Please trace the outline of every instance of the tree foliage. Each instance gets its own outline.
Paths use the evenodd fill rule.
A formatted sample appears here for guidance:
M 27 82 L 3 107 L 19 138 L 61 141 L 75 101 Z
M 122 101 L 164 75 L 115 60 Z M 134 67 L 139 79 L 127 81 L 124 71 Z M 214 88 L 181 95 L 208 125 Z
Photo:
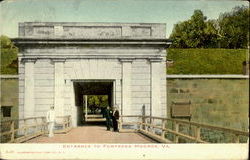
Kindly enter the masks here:
M 8 37 L 3 35 L 1 36 L 0 37 L 0 42 L 1 64 L 1 74 L 17 74 L 17 58 L 18 48 L 14 46 L 14 45 Z
M 107 107 L 108 105 L 108 96 L 106 95 L 89 95 L 88 98 L 88 108 L 92 111 L 90 112 L 94 113 L 96 109 L 99 109 L 103 107 Z
M 204 16 L 201 10 L 195 10 L 193 14 L 190 19 L 176 24 L 170 37 L 173 41 L 171 47 L 174 48 L 234 48 L 247 48 L 248 44 L 249 36 L 249 8 L 242 6 L 240 7 L 235 7 L 232 12 L 221 14 L 218 20 L 207 20 L 206 16 Z
M 173 41 L 172 47 L 177 48 L 207 48 L 212 47 L 213 41 L 211 40 L 217 39 L 217 34 L 215 29 L 214 22 L 210 20 L 211 21 L 206 21 L 207 18 L 204 16 L 201 10 L 195 10 L 194 13 L 189 20 L 176 24 L 170 37 Z
M 221 47 L 226 48 L 247 48 L 249 44 L 249 19 L 250 11 L 248 7 L 243 6 L 239 6 L 234 8 L 232 12 L 227 12 L 223 14 L 221 14 L 218 20 L 219 26 L 219 33 L 221 37 Z

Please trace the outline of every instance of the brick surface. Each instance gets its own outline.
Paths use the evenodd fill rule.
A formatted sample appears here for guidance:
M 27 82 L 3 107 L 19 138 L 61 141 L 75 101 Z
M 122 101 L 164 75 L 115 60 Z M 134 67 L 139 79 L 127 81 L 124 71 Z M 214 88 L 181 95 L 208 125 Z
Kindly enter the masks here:
M 102 126 L 84 126 L 80 127 L 74 128 L 71 131 L 65 134 L 57 134 L 53 137 L 50 138 L 45 135 L 32 139 L 26 142 L 27 143 L 158 143 L 151 139 L 142 135 L 138 133 L 123 133 L 108 131 L 107 132 L 106 127 Z

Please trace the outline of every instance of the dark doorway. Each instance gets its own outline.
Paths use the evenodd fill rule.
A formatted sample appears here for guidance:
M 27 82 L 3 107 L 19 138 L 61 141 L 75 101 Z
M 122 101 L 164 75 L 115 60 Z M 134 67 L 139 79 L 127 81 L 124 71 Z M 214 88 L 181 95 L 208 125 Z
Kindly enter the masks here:
M 95 80 L 85 80 L 83 81 L 74 81 L 75 103 L 75 104 L 77 108 L 77 125 L 79 126 L 87 124 L 97 125 L 101 125 L 105 124 L 105 119 L 102 114 L 103 110 L 108 106 L 113 106 L 114 102 L 113 96 L 114 98 L 113 91 L 114 87 L 113 85 L 113 81 Z

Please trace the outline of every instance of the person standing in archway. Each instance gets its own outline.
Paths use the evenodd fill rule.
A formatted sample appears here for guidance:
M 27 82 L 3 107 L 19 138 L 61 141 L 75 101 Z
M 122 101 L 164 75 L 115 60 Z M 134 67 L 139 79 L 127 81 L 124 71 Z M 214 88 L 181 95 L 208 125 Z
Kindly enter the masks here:
M 106 124 L 107 130 L 111 130 L 110 129 L 112 126 L 111 119 L 112 121 L 112 112 L 109 106 L 107 106 L 106 110 L 105 108 L 105 112 Z
M 118 124 L 119 116 L 119 112 L 117 107 L 114 107 L 112 118 L 114 132 L 118 132 Z
M 47 136 L 52 137 L 54 136 L 54 135 L 53 131 L 55 122 L 55 115 L 54 106 L 51 106 L 49 111 L 47 113 L 46 117 L 48 125 L 49 135 Z

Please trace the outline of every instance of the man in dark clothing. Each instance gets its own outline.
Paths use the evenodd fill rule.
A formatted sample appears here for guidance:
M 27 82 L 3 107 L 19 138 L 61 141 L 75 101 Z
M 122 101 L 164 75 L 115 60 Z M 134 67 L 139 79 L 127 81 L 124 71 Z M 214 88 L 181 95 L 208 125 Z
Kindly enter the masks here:
M 114 107 L 114 110 L 112 115 L 112 119 L 114 132 L 118 132 L 118 124 L 119 116 L 119 112 L 117 107 Z
M 103 118 L 105 118 L 105 108 L 103 107 L 101 107 L 101 112 L 99 113 L 101 113 Z
M 107 131 L 108 129 L 109 131 L 112 126 L 111 120 L 112 116 L 112 110 L 111 112 L 109 105 L 105 110 L 105 112 L 106 123 Z

